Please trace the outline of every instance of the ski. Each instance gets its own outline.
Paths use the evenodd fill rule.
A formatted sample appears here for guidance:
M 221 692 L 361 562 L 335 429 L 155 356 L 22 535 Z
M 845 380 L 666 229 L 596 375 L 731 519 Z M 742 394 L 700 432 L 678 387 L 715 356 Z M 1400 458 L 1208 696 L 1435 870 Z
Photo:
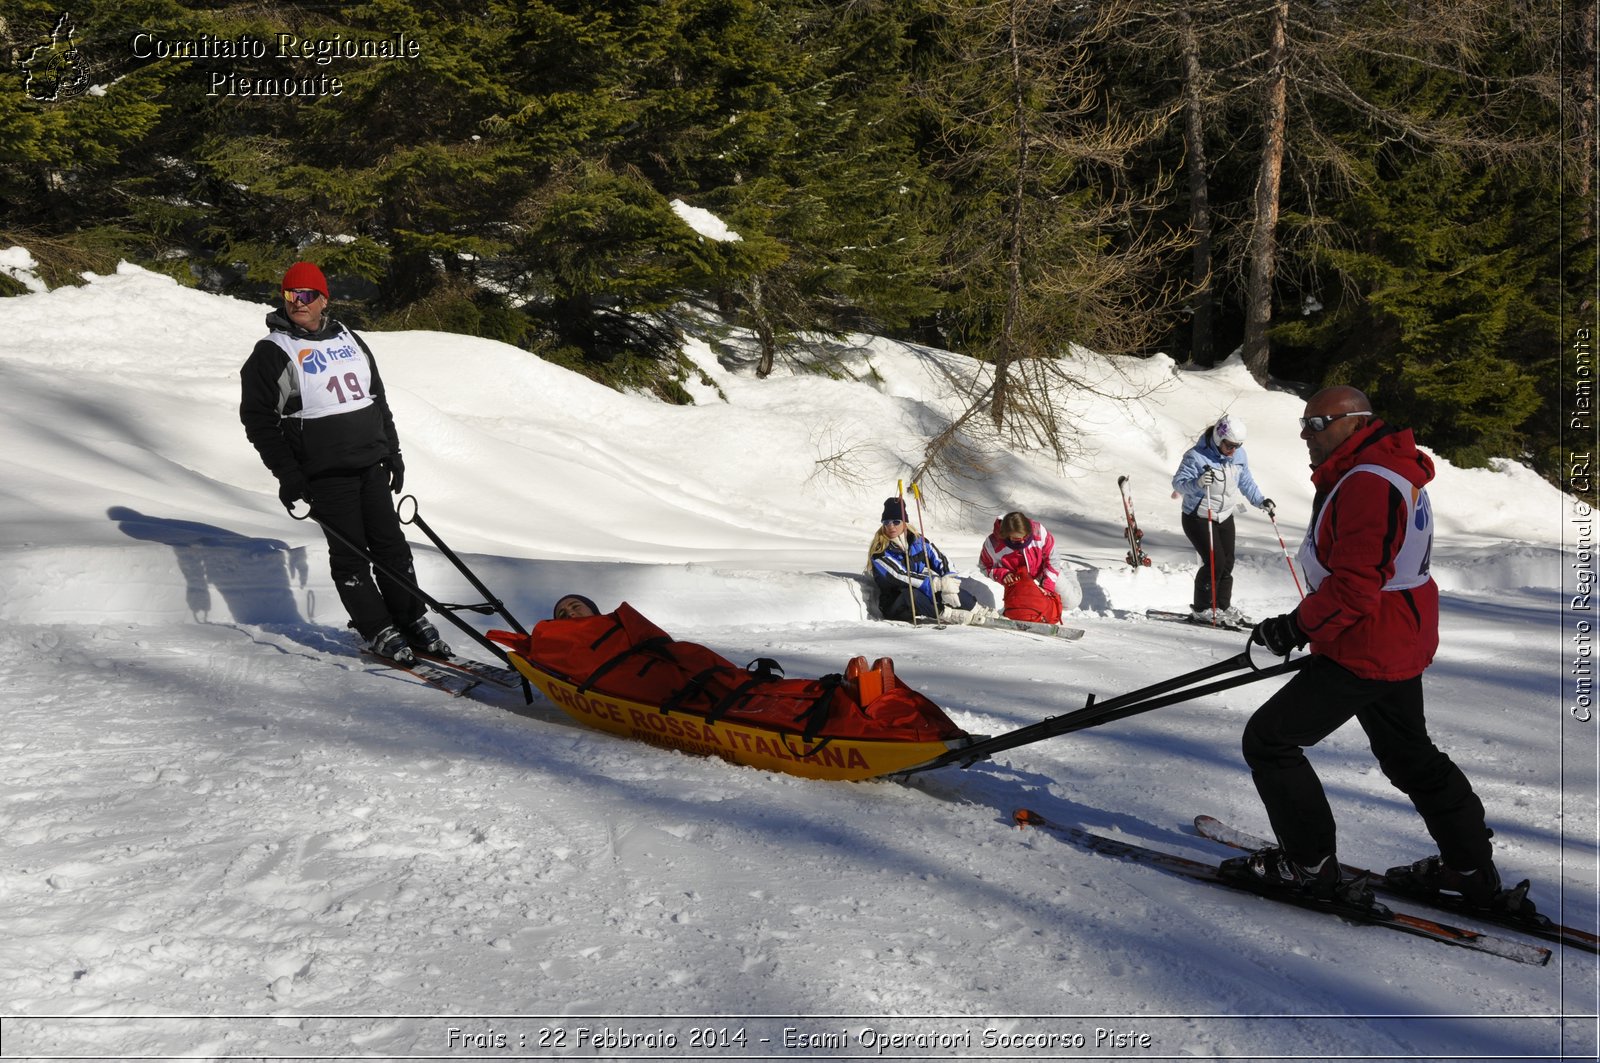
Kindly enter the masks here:
M 1142 546 L 1143 532 L 1136 521 L 1128 475 L 1118 477 L 1118 484 L 1124 507 L 1126 524 L 1124 534 L 1129 546 L 1129 551 L 1126 557 L 1127 563 L 1135 569 L 1151 565 L 1151 559 L 1144 551 Z
M 1085 629 L 1062 625 L 1015 620 L 987 611 L 974 616 L 969 626 L 1021 631 L 1074 641 L 1084 637 Z
M 971 618 L 950 618 L 948 611 L 940 621 L 926 620 L 912 626 L 909 621 L 885 620 L 881 622 L 927 630 L 940 630 L 984 627 L 995 630 L 1024 632 L 1073 641 L 1081 639 L 1087 632 L 1083 629 L 1057 624 L 1050 624 L 1013 620 L 986 610 L 983 614 L 975 615 Z
M 962 623 L 949 623 L 943 620 L 936 620 L 925 617 L 919 617 L 919 621 L 914 624 L 908 620 L 904 620 L 880 618 L 878 622 L 919 630 L 934 630 L 943 631 L 950 627 L 957 627 L 968 626 Z
M 1595 953 L 1600 952 L 1600 937 L 1580 929 L 1564 926 L 1539 913 L 1523 918 L 1509 912 L 1471 907 L 1458 898 L 1408 889 L 1381 874 L 1343 864 L 1345 874 L 1353 876 L 1366 875 L 1374 888 L 1485 922 Z M 1236 849 L 1255 851 L 1273 843 L 1227 825 L 1209 815 L 1201 815 L 1194 818 L 1194 827 L 1204 837 Z M 1529 883 L 1525 880 L 1513 890 L 1525 894 Z
M 1253 625 L 1246 619 L 1239 623 L 1221 620 L 1213 621 L 1195 619 L 1190 612 L 1148 609 L 1145 614 L 1148 619 L 1188 623 L 1195 626 L 1233 631 L 1252 631 Z
M 1011 620 L 1010 616 L 1004 616 L 985 611 L 969 620 L 950 620 L 948 612 L 945 620 L 927 620 L 914 626 L 927 631 L 944 631 L 951 628 L 989 628 L 995 631 L 1017 631 L 1074 642 L 1086 635 L 1082 628 L 1070 628 L 1064 624 L 1037 624 L 1028 620 Z M 884 620 L 884 624 L 900 624 L 906 629 L 913 625 L 909 620 Z
M 1223 876 L 1218 866 L 1096 834 L 1071 826 L 1057 823 L 1031 810 L 1019 809 L 1012 816 L 1018 827 L 1030 826 L 1046 830 L 1089 851 L 1125 859 L 1197 881 L 1206 882 L 1362 924 L 1379 926 L 1416 936 L 1533 965 L 1547 965 L 1552 954 L 1550 949 L 1492 936 L 1391 909 L 1381 904 L 1365 907 L 1319 901 L 1290 891 L 1253 889 L 1250 883 Z
M 497 686 L 510 689 L 519 689 L 523 681 L 521 674 L 510 668 L 491 664 L 453 654 L 449 655 L 438 655 L 413 649 L 420 660 L 471 676 Z
M 421 660 L 409 665 L 363 650 L 362 657 L 367 660 L 394 670 L 406 673 L 426 684 L 456 697 L 461 697 L 480 684 L 477 677 L 454 671 Z

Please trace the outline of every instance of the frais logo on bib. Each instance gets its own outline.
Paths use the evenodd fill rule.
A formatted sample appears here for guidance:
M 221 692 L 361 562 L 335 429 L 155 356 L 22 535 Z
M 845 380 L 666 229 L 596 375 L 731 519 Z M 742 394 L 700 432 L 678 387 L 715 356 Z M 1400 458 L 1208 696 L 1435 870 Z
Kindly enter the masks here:
M 325 371 L 331 362 L 350 360 L 356 356 L 356 349 L 349 345 L 336 347 L 303 349 L 298 352 L 297 359 L 304 372 L 311 375 L 319 374 Z

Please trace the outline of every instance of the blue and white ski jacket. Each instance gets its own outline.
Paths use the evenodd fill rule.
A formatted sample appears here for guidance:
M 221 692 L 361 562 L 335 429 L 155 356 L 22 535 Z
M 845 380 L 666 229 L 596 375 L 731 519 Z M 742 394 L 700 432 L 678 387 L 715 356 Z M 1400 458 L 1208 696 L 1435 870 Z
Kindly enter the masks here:
M 872 575 L 880 593 L 880 600 L 896 594 L 904 597 L 908 583 L 907 574 L 919 593 L 931 601 L 934 597 L 932 578 L 950 573 L 950 567 L 946 558 L 932 542 L 907 530 L 907 547 L 891 539 L 882 551 L 871 558 Z
M 1243 509 L 1246 501 L 1261 509 L 1265 498 L 1249 470 L 1245 449 L 1242 445 L 1225 457 L 1215 443 L 1212 430 L 1208 428 L 1193 447 L 1186 452 L 1172 481 L 1172 488 L 1179 493 L 1184 514 L 1205 516 L 1209 508 L 1211 521 L 1219 523 L 1229 519 L 1235 511 Z M 1208 469 L 1217 469 L 1224 475 L 1220 481 L 1203 485 L 1199 478 Z

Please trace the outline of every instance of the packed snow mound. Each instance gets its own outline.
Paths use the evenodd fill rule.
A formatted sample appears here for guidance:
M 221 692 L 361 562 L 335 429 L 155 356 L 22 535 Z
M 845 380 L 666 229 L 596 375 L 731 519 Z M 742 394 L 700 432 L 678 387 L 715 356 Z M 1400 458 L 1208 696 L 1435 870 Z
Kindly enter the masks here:
M 410 487 L 428 521 L 456 549 L 473 555 L 588 564 L 583 579 L 609 593 L 639 589 L 662 597 L 637 603 L 667 620 L 691 581 L 644 580 L 627 566 L 710 565 L 751 585 L 750 608 L 728 616 L 769 615 L 773 601 L 820 610 L 819 620 L 863 616 L 860 590 L 802 590 L 860 571 L 881 504 L 921 459 L 924 439 L 960 411 L 983 369 L 947 352 L 865 336 L 817 344 L 810 363 L 787 361 L 768 379 L 755 379 L 748 347 L 692 341 L 686 351 L 715 389 L 700 406 L 679 407 L 608 389 L 501 343 L 438 332 L 368 333 L 402 434 Z M 169 278 L 125 263 L 112 276 L 89 275 L 83 285 L 0 300 L 0 328 L 10 339 L 0 365 L 9 491 L 3 514 L 7 544 L 31 544 L 9 567 L 7 617 L 47 621 L 85 617 L 109 599 L 134 620 L 143 600 L 149 619 L 172 617 L 189 579 L 158 572 L 171 538 L 202 540 L 217 571 L 247 572 L 264 557 L 321 550 L 316 528 L 287 521 L 237 421 L 237 369 L 264 329 L 267 307 L 185 288 Z M 1042 454 L 1015 452 L 980 436 L 987 472 L 923 484 L 920 522 L 960 569 L 971 573 L 995 515 L 1019 507 L 1050 526 L 1064 555 L 1097 587 L 1084 604 L 1100 610 L 1143 609 L 1151 596 L 1119 572 L 1122 514 L 1115 479 L 1128 475 L 1151 555 L 1179 586 L 1197 562 L 1180 529 L 1168 482 L 1183 452 L 1218 415 L 1231 411 L 1252 425 L 1248 451 L 1256 478 L 1279 505 L 1279 528 L 1254 511 L 1239 517 L 1241 570 L 1291 588 L 1277 535 L 1296 541 L 1311 500 L 1294 396 L 1257 387 L 1237 357 L 1207 372 L 1177 366 L 1167 356 L 1117 361 L 1074 350 L 1062 367 L 1086 387 L 1065 400 L 1074 453 L 1064 467 Z M 1440 532 L 1433 563 L 1443 586 L 1467 592 L 1526 586 L 1540 578 L 1541 552 L 1560 548 L 1561 495 L 1518 465 L 1460 471 L 1441 461 L 1434 493 Z M 129 549 L 132 593 L 109 592 L 60 552 L 68 546 Z M 146 322 L 182 322 L 177 345 L 153 348 Z M 328 594 L 316 562 L 302 591 Z M 785 572 L 772 599 L 758 588 Z

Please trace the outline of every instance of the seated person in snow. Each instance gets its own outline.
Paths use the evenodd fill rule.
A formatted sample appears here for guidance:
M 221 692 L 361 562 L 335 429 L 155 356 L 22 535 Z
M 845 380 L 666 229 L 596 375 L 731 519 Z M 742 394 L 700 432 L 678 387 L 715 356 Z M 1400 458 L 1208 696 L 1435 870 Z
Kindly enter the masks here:
M 892 497 L 885 501 L 881 524 L 869 547 L 868 569 L 877 588 L 880 615 L 886 619 L 908 621 L 914 616 L 931 620 L 944 619 L 966 622 L 972 620 L 975 598 L 962 590 L 960 577 L 952 573 L 946 558 L 931 541 L 917 534 L 908 524 L 902 498 Z
M 1013 511 L 997 519 L 980 555 L 980 566 L 986 575 L 1004 588 L 1003 616 L 1014 620 L 1042 623 L 1059 623 L 1064 609 L 1075 608 L 1080 598 L 1071 573 L 1063 580 L 1054 560 L 1055 541 L 1044 525 L 1020 511 Z M 1070 591 L 1070 602 L 1064 600 L 1063 591 Z

